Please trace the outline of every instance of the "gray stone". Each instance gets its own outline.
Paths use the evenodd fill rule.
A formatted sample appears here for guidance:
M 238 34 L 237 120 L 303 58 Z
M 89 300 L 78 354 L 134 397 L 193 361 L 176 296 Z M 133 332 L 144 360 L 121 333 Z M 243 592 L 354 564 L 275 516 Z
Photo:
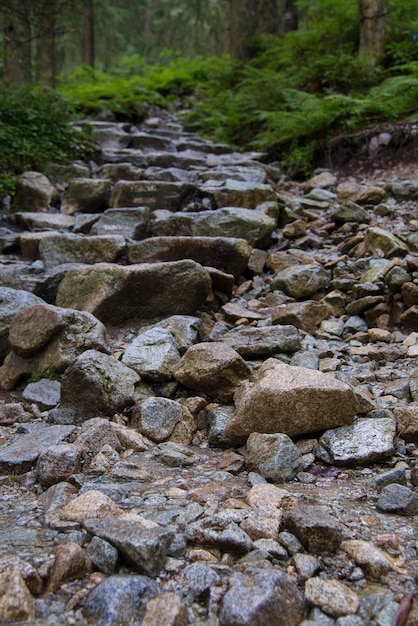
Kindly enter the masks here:
M 185 530 L 185 537 L 188 543 L 211 546 L 219 549 L 224 552 L 229 552 L 241 555 L 245 554 L 251 551 L 252 547 L 252 542 L 248 534 L 241 529 L 236 523 L 227 519 L 221 518 L 215 515 L 210 518 L 206 517 L 199 520 L 188 525 Z
M 342 529 L 339 523 L 330 513 L 326 506 L 306 505 L 301 504 L 294 507 L 285 513 L 285 522 L 286 526 L 301 542 L 310 552 L 318 553 L 325 552 L 333 552 L 337 550 L 342 540 Z
M 328 272 L 319 265 L 295 265 L 282 270 L 274 275 L 270 287 L 272 291 L 278 289 L 283 291 L 288 295 L 298 300 L 308 298 L 313 295 L 329 286 L 330 282 L 330 276 Z
M 93 213 L 100 212 L 108 208 L 109 196 L 112 182 L 108 179 L 77 178 L 70 181 L 64 193 L 61 208 L 61 213 L 65 215 L 73 215 L 78 212 L 85 213 Z
M 326 431 L 319 440 L 316 456 L 321 460 L 331 464 L 347 466 L 360 465 L 377 462 L 387 458 L 394 453 L 394 439 L 396 435 L 396 423 L 394 418 L 359 418 L 352 424 L 331 430 Z
M 377 504 L 377 509 L 383 512 L 407 516 L 412 516 L 418 514 L 418 494 L 414 491 L 403 485 L 393 483 L 384 487 L 381 492 Z
M 203 337 L 203 325 L 201 319 L 197 317 L 184 315 L 173 315 L 154 325 L 154 327 L 160 327 L 169 330 L 173 337 L 181 356 L 191 346 L 201 341 Z
M 110 208 L 120 208 L 146 206 L 152 211 L 164 209 L 171 211 L 179 211 L 183 201 L 194 192 L 194 186 L 188 183 L 182 183 L 159 181 L 122 181 L 117 182 L 113 187 L 110 199 Z
M 67 272 L 58 289 L 57 305 L 90 312 L 105 323 L 118 325 L 131 319 L 153 319 L 157 316 L 165 316 L 177 314 L 192 315 L 205 302 L 211 287 L 211 281 L 208 272 L 194 261 L 185 260 L 175 262 L 121 266 L 109 264 L 98 264 Z
M 22 233 L 20 239 L 20 246 L 22 255 L 25 260 L 34 260 L 40 257 L 30 252 L 36 248 L 33 244 L 29 245 L 31 241 L 39 240 L 50 235 L 55 231 L 67 231 L 72 229 L 75 222 L 74 217 L 63 215 L 59 213 L 37 213 L 29 211 L 15 214 L 10 221 L 17 226 L 26 230 L 36 232 Z
M 57 483 L 67 480 L 71 475 L 79 472 L 81 465 L 81 450 L 77 447 L 71 444 L 61 444 L 59 445 L 51 446 L 40 454 L 37 461 L 36 472 L 36 476 L 37 480 L 42 486 L 47 488 Z
M 46 212 L 53 201 L 57 194 L 56 190 L 45 175 L 39 172 L 33 171 L 27 171 L 20 175 L 17 181 L 16 192 L 14 200 L 14 209 L 20 211 Z
M 52 233 L 48 236 L 43 236 L 39 243 L 39 254 L 46 267 L 54 267 L 57 265 L 65 263 L 82 263 L 86 264 L 105 263 L 113 263 L 121 256 L 125 249 L 126 245 L 124 237 L 120 235 L 85 236 L 73 234 L 56 233 Z
M 187 446 L 173 442 L 163 442 L 155 449 L 154 454 L 160 462 L 170 467 L 187 467 L 196 464 L 200 459 L 200 457 L 190 450 Z
M 0 447 L 0 471 L 4 473 L 16 474 L 27 472 L 35 465 L 39 455 L 43 453 L 46 448 L 56 445 L 64 441 L 74 430 L 74 426 L 47 426 L 39 424 L 26 434 L 19 434 L 14 440 Z
M 6 287 L 2 287 L 0 291 L 0 363 L 3 361 L 9 350 L 8 339 L 10 324 L 15 314 L 21 310 L 32 306 L 36 304 L 40 304 L 44 302 L 43 300 L 35 295 L 22 290 L 18 290 Z
M 74 361 L 64 374 L 61 385 L 61 404 L 77 408 L 83 413 L 84 419 L 101 413 L 111 415 L 116 412 L 121 411 L 126 407 L 134 403 L 135 383 L 139 381 L 139 376 L 131 369 L 121 363 L 113 357 L 94 350 L 87 350 Z
M 276 225 L 275 220 L 259 212 L 243 208 L 226 207 L 213 211 L 206 211 L 186 213 L 179 212 L 168 216 L 151 220 L 150 232 L 154 236 L 164 236 L 223 237 L 245 239 L 250 245 L 260 248 L 264 248 L 269 244 L 271 235 Z
M 224 182 L 233 180 L 237 181 L 246 182 L 250 181 L 252 182 L 264 184 L 267 179 L 267 175 L 265 169 L 254 162 L 254 166 L 238 166 L 234 165 L 219 167 L 215 167 L 199 173 L 200 179 L 205 182 L 212 181 L 222 181 Z
M 225 428 L 228 421 L 234 411 L 234 406 L 214 406 L 208 411 L 207 415 L 209 428 L 208 431 L 208 441 L 212 446 L 227 447 L 230 443 L 229 439 L 225 436 Z
M 305 602 L 295 583 L 283 572 L 275 570 L 256 570 L 250 574 L 235 573 L 229 580 L 228 590 L 222 600 L 219 617 L 220 626 L 277 626 L 278 615 L 283 624 L 299 624 L 303 619 L 305 612 Z
M 22 398 L 29 401 L 34 402 L 40 405 L 44 408 L 53 408 L 60 402 L 60 393 L 61 385 L 58 380 L 42 379 L 37 382 L 29 383 L 25 388 L 22 394 Z
M 201 236 L 197 237 L 183 236 L 167 236 L 161 237 L 157 236 L 132 244 L 128 248 L 128 258 L 131 263 L 146 263 L 174 261 L 184 259 L 191 259 L 205 266 L 213 267 L 234 275 L 237 278 L 247 267 L 251 251 L 251 247 L 246 240 L 229 237 Z
M 252 357 L 269 356 L 281 352 L 290 353 L 298 351 L 301 346 L 298 330 L 294 326 L 288 325 L 282 325 L 278 326 L 254 328 L 253 327 L 233 330 L 221 335 L 217 341 L 229 346 L 244 357 Z
M 234 392 L 238 385 L 248 378 L 251 374 L 250 368 L 236 351 L 229 347 L 218 343 L 204 343 L 196 344 L 187 350 L 179 362 L 174 371 L 175 378 L 184 385 L 199 392 L 205 393 L 217 400 L 228 403 L 232 398 Z
M 174 536 L 173 531 L 157 526 L 150 528 L 141 528 L 136 521 L 109 518 L 97 520 L 88 519 L 84 521 L 84 525 L 88 532 L 107 541 L 117 549 L 124 560 L 138 571 L 149 576 L 157 576 L 163 567 L 169 546 Z
M 368 212 L 362 207 L 353 202 L 347 202 L 337 207 L 331 215 L 332 219 L 338 224 L 343 224 L 347 222 L 354 222 L 364 224 L 370 223 L 370 216 Z
M 305 368 L 293 367 L 271 358 L 264 362 L 258 371 L 258 377 L 254 384 L 242 388 L 235 398 L 236 411 L 228 421 L 225 431 L 226 436 L 237 443 L 243 443 L 252 432 L 267 433 L 283 433 L 292 436 L 310 433 L 327 428 L 327 424 L 342 424 L 351 422 L 356 412 L 356 398 L 351 388 L 330 375 Z
M 221 180 L 216 181 L 210 180 L 205 184 L 199 188 L 200 194 L 204 197 L 210 198 L 215 208 L 219 208 L 227 206 L 242 207 L 249 209 L 254 209 L 263 202 L 274 201 L 278 200 L 276 194 L 270 185 L 258 183 L 250 180 L 243 181 L 231 179 L 227 179 L 223 181 Z
M 143 378 L 155 382 L 165 382 L 171 379 L 176 366 L 180 360 L 181 356 L 178 350 L 173 336 L 169 329 L 158 327 L 153 327 L 139 335 L 128 347 L 125 351 L 121 361 L 136 372 Z
M 114 573 L 119 561 L 119 557 L 117 549 L 113 547 L 110 543 L 94 535 L 86 549 L 86 553 L 95 569 L 102 572 L 107 575 L 110 575 Z
M 292 480 L 303 468 L 303 463 L 302 456 L 290 438 L 284 434 L 270 434 L 252 433 L 247 440 L 246 447 L 246 465 L 249 470 L 257 472 L 267 479 L 277 483 L 287 482 Z
M 158 586 L 153 580 L 145 576 L 115 575 L 106 579 L 89 594 L 84 604 L 83 613 L 86 618 L 101 626 L 129 626 L 133 620 L 142 619 L 148 600 L 155 597 L 158 593 Z
M 142 434 L 158 443 L 169 440 L 175 431 L 176 427 L 187 419 L 193 420 L 192 416 L 188 410 L 177 402 L 169 399 L 156 397 L 154 398 L 148 398 L 135 408 L 132 414 L 131 426 L 137 428 Z
M 193 563 L 185 568 L 182 573 L 182 581 L 188 593 L 196 600 L 203 601 L 208 598 L 212 586 L 220 586 L 221 582 L 220 576 L 208 565 L 201 563 Z
M 103 215 L 96 220 L 90 231 L 91 235 L 107 236 L 114 235 L 120 235 L 127 238 L 137 240 L 145 238 L 147 233 L 147 229 L 150 218 L 150 211 L 148 207 L 138 207 L 136 208 L 129 208 L 109 209 L 105 211 Z

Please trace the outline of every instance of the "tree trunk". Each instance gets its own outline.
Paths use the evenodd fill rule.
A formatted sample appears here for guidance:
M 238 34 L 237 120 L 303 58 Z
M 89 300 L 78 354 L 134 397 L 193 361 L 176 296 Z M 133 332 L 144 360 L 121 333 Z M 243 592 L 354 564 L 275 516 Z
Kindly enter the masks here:
M 6 12 L 3 18 L 2 30 L 3 34 L 3 80 L 10 83 L 21 86 L 31 82 L 32 77 L 31 64 L 31 32 L 29 19 L 25 12 L 18 15 Z
M 280 29 L 281 34 L 285 34 L 290 31 L 298 29 L 299 16 L 295 1 L 296 0 L 284 0 L 281 18 L 281 22 Z
M 277 34 L 279 29 L 279 17 L 278 4 L 277 0 L 258 0 L 258 12 L 257 26 L 260 33 L 267 34 Z
M 385 22 L 388 11 L 388 7 L 387 0 L 359 0 L 360 20 L 360 31 L 359 54 L 367 57 L 373 66 L 377 64 L 383 56 L 385 44 Z
M 85 5 L 82 18 L 82 63 L 89 66 L 94 67 L 95 63 L 95 56 L 94 51 L 95 47 L 94 34 L 94 23 L 93 0 L 88 0 Z
M 48 87 L 55 87 L 56 71 L 56 57 L 55 46 L 56 24 L 56 12 L 52 12 L 49 14 L 43 14 L 41 22 L 41 32 L 39 40 L 37 43 L 37 56 L 39 77 L 42 84 Z
M 226 0 L 225 41 L 225 52 L 229 53 L 233 58 L 240 60 L 245 60 L 250 57 L 251 51 L 249 43 L 251 38 L 256 32 L 267 33 L 277 33 L 278 29 L 278 19 L 277 0 Z

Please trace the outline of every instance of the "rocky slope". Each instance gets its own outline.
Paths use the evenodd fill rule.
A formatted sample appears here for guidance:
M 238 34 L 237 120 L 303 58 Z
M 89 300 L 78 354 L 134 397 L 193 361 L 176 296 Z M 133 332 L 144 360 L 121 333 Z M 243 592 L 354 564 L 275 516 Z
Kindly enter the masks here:
M 417 180 L 375 171 L 372 181 L 321 170 L 306 184 L 294 184 L 260 154 L 237 154 L 183 132 L 177 120 L 159 110 L 139 127 L 105 122 L 94 124 L 95 162 L 51 167 L 47 177 L 29 171 L 21 179 L 14 207 L 4 204 L 0 240 L 0 450 L 1 488 L 0 623 L 103 625 L 209 625 L 410 626 L 418 622 L 417 582 L 418 442 L 418 257 Z

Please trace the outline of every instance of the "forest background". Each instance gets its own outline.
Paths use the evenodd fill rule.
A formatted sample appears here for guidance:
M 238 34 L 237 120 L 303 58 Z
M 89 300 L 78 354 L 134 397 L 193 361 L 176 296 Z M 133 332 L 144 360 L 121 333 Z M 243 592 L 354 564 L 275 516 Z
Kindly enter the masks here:
M 0 195 L 13 192 L 16 176 L 26 169 L 43 170 L 50 161 L 58 162 L 89 155 L 88 126 L 73 121 L 90 118 L 140 122 L 151 105 L 166 107 L 177 112 L 188 129 L 238 149 L 264 150 L 270 160 L 277 160 L 291 176 L 307 176 L 324 156 L 333 138 L 384 122 L 414 122 L 418 117 L 418 6 L 416 0 L 135 0 L 3 0 L 0 6 Z

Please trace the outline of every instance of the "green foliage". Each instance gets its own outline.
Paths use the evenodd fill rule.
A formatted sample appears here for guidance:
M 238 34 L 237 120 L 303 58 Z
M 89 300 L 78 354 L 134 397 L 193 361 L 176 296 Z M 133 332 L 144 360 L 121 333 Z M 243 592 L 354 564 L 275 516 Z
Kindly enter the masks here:
M 168 107 L 176 102 L 179 98 L 192 93 L 199 85 L 204 83 L 212 76 L 221 76 L 220 68 L 228 62 L 219 57 L 185 59 L 169 51 L 163 51 L 160 64 L 148 65 L 142 56 L 136 55 L 126 56 L 117 71 L 111 74 L 97 71 L 90 67 L 82 66 L 69 76 L 61 78 L 59 90 L 73 101 L 77 111 L 89 116 L 95 116 L 106 110 L 116 118 L 137 122 L 144 118 L 149 105 Z
M 74 118 L 70 103 L 63 97 L 51 90 L 30 87 L 18 88 L 2 84 L 0 88 L 0 195 L 14 192 L 15 176 L 28 169 L 43 170 L 49 162 L 64 162 L 69 159 L 81 157 L 87 151 L 87 134 L 69 123 Z

